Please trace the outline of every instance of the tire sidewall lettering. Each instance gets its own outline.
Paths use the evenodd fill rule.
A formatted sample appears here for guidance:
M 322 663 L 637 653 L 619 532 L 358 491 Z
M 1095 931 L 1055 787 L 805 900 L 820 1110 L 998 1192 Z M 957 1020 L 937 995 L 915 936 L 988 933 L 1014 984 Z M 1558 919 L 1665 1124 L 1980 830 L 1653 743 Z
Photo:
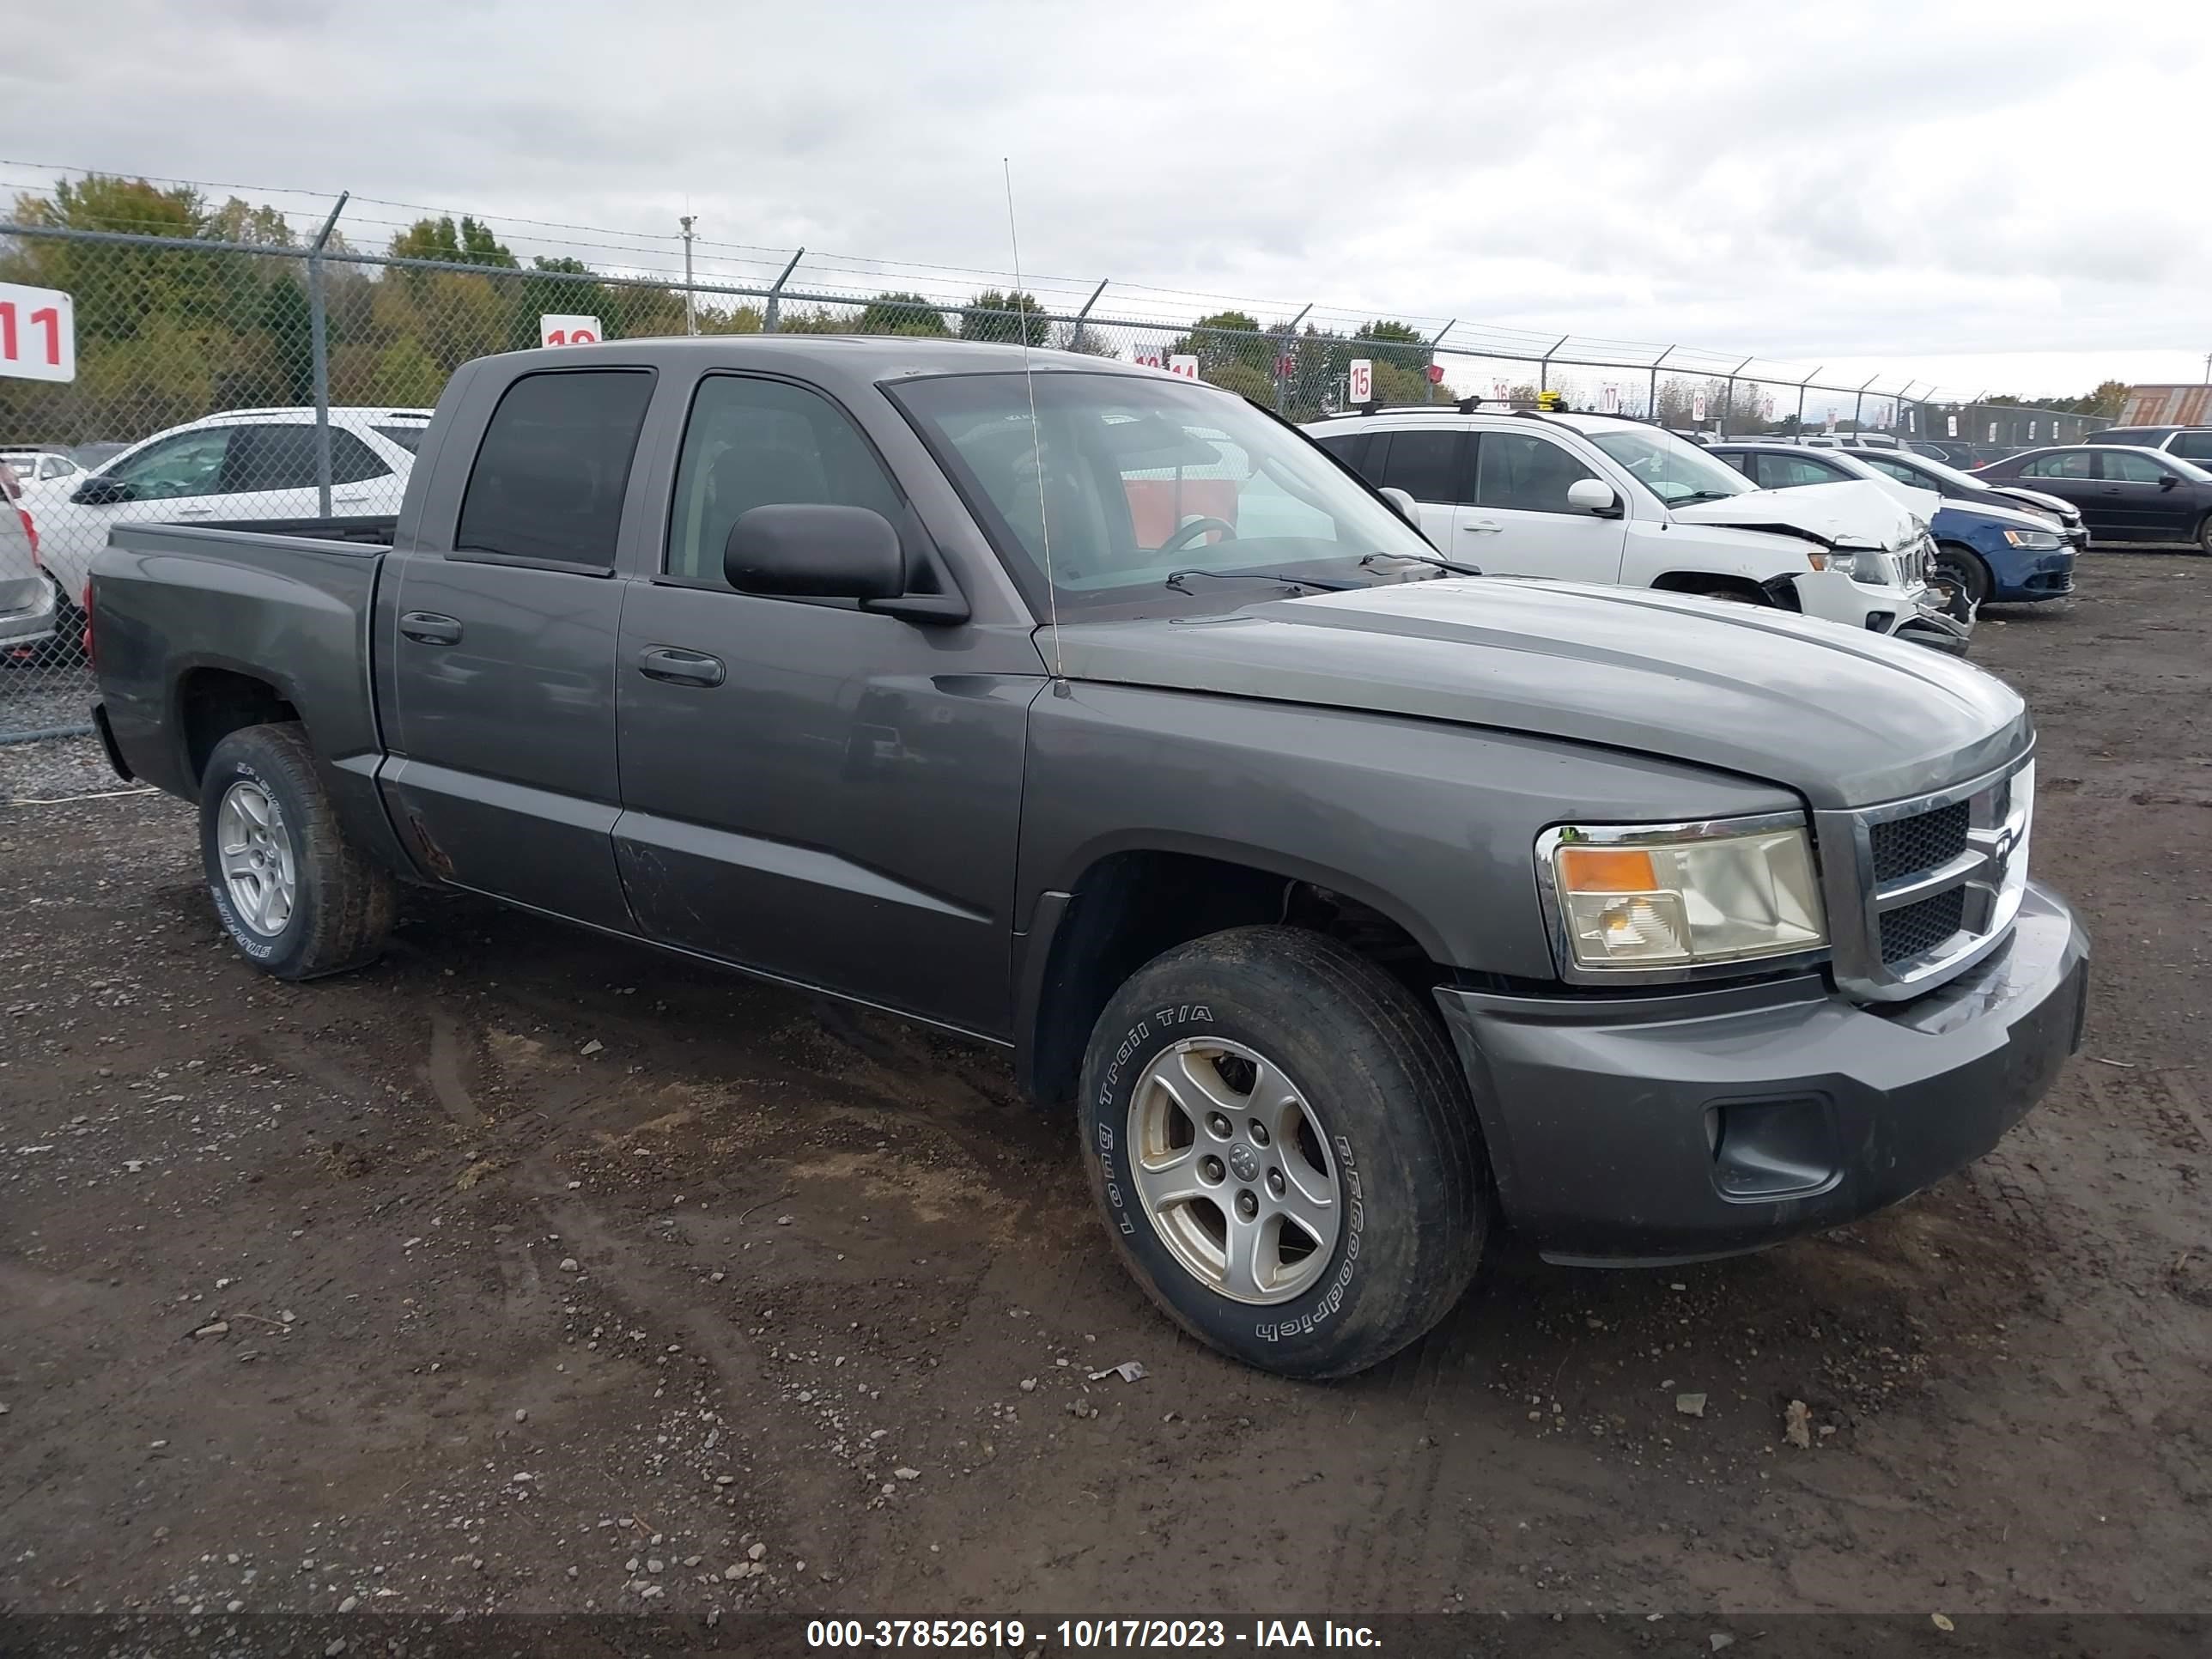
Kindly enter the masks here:
M 1322 1333 L 1343 1311 L 1358 1286 L 1364 1208 L 1362 1174 L 1348 1136 L 1332 1133 L 1330 1144 L 1346 1206 L 1344 1237 L 1340 1242 L 1338 1261 L 1323 1285 L 1290 1303 L 1251 1309 L 1232 1302 L 1191 1279 L 1156 1235 L 1126 1189 L 1116 1127 L 1126 1119 L 1130 1103 L 1121 1084 L 1125 1075 L 1133 1078 L 1175 1042 L 1158 1040 L 1176 1029 L 1197 1024 L 1218 1035 L 1249 1041 L 1230 1031 L 1218 1031 L 1214 1012 L 1208 1003 L 1188 1003 L 1156 1008 L 1132 1025 L 1116 1044 L 1111 1059 L 1102 1070 L 1096 1099 L 1092 1146 L 1112 1226 L 1127 1239 L 1144 1238 L 1147 1258 L 1157 1252 L 1162 1260 L 1152 1270 L 1157 1281 L 1200 1297 L 1214 1309 L 1255 1315 L 1250 1329 L 1262 1342 L 1275 1343 Z

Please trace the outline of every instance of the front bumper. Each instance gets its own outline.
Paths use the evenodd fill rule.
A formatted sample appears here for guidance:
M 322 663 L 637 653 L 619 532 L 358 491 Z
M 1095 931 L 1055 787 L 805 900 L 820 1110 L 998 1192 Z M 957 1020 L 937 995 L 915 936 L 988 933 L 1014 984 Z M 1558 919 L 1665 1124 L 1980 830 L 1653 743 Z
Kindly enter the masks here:
M 1921 998 L 1875 1010 L 1845 1001 L 1814 975 L 1765 986 L 1629 1000 L 1512 997 L 1445 988 L 1437 994 L 1470 1079 L 1507 1218 L 1550 1260 L 1586 1264 L 1652 1265 L 1741 1253 L 1863 1217 L 1929 1186 L 1984 1154 L 2045 1092 L 2079 1042 L 2087 989 L 2087 939 L 2063 900 L 2031 883 L 2009 942 L 1976 969 Z
M 1791 578 L 1801 612 L 1852 628 L 1902 638 L 1963 656 L 1971 639 L 1972 623 L 1948 617 L 1924 582 L 1915 580 L 1902 586 L 1861 580 L 1836 570 L 1802 573 Z
M 1990 598 L 1992 603 L 2033 602 L 2067 597 L 2073 592 L 2077 553 L 2070 545 L 2057 551 L 2029 556 L 2006 571 L 2003 579 L 1993 584 Z

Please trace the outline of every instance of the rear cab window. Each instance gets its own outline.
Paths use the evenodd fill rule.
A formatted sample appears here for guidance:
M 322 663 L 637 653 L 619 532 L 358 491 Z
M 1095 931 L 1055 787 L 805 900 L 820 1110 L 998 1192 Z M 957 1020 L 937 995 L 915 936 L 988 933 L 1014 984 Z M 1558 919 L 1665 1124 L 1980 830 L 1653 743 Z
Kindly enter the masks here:
M 521 377 L 507 388 L 491 417 L 472 467 L 461 507 L 452 558 L 612 574 L 628 480 L 656 376 L 646 368 L 543 371 Z

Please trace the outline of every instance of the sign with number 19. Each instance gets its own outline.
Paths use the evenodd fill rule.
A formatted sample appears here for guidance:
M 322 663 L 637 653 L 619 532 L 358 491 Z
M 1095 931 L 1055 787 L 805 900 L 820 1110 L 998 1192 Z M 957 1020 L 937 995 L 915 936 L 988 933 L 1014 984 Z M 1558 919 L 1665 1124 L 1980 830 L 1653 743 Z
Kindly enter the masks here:
M 70 295 L 58 290 L 0 283 L 0 376 L 57 382 L 71 382 L 76 375 L 73 303 Z

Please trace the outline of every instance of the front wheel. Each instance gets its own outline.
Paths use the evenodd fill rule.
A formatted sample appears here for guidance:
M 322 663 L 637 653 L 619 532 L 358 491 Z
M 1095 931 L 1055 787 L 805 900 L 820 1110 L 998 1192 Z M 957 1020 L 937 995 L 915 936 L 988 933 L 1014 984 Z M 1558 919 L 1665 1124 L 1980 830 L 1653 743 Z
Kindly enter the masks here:
M 1137 1281 L 1170 1316 L 1206 1345 L 1263 1370 L 1310 1379 L 1343 1376 L 1372 1366 L 1423 1334 L 1447 1313 L 1474 1276 L 1491 1220 L 1486 1163 L 1467 1083 L 1440 1023 L 1413 993 L 1366 959 L 1320 934 L 1286 927 L 1249 927 L 1212 935 L 1163 954 L 1124 983 L 1094 1029 L 1079 1107 L 1085 1156 L 1110 1238 Z
M 1946 595 L 1945 611 L 1956 620 L 1971 623 L 1979 607 L 1988 600 L 1992 585 L 1990 572 L 1979 556 L 1971 550 L 1954 544 L 1938 544 L 1935 562 L 1935 575 L 1930 585 L 1939 587 Z
M 2195 539 L 2201 551 L 2212 556 L 2212 513 L 2208 513 L 2200 521 L 2197 526 Z
M 301 726 L 279 724 L 247 726 L 222 738 L 211 755 L 202 781 L 201 823 L 204 867 L 218 915 L 237 948 L 263 971 L 280 979 L 305 980 L 362 965 L 380 954 L 392 922 L 397 896 L 391 875 L 374 864 L 345 834 L 317 770 L 313 750 Z

